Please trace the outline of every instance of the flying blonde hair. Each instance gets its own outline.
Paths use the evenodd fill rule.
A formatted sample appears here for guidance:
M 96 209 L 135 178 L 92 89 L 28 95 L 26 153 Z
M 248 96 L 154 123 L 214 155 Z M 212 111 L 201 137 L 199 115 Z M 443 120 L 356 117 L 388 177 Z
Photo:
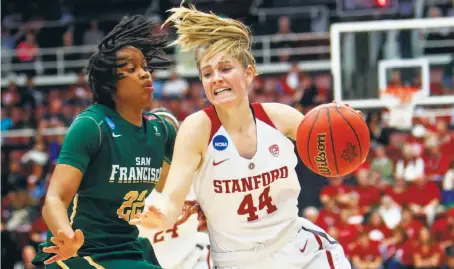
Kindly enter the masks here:
M 222 18 L 212 13 L 206 13 L 196 10 L 195 6 L 190 5 L 189 8 L 183 7 L 173 8 L 169 10 L 172 14 L 163 25 L 173 22 L 173 27 L 177 29 L 178 38 L 169 45 L 177 45 L 184 51 L 188 51 L 195 50 L 197 66 L 200 67 L 200 62 L 203 58 L 208 59 L 221 52 L 225 52 L 239 60 L 245 69 L 250 64 L 253 68 L 254 75 L 256 75 L 256 64 L 251 50 L 252 46 L 251 33 L 248 27 L 236 20 L 227 18 Z

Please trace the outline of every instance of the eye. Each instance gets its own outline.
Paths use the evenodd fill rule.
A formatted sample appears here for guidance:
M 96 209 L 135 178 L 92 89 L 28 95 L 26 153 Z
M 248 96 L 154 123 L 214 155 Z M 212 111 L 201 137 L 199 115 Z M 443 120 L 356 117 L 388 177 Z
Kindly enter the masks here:
M 150 67 L 146 66 L 144 66 L 141 68 L 145 71 L 149 72 L 150 74 L 154 72 L 154 69 Z
M 202 75 L 204 78 L 209 78 L 211 75 L 211 73 L 206 73 Z
M 233 68 L 230 67 L 226 67 L 228 68 L 222 68 L 221 71 L 223 72 L 227 72 L 231 70 Z
M 130 73 L 133 73 L 135 70 L 135 68 L 128 68 L 128 70 L 126 70 Z

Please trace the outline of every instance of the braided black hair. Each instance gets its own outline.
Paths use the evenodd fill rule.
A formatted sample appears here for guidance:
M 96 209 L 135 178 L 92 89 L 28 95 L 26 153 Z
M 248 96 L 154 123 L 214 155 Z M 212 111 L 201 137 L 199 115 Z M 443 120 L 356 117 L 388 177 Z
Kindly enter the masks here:
M 114 108 L 114 101 L 112 97 L 116 92 L 116 83 L 118 79 L 116 75 L 116 69 L 126 65 L 126 59 L 120 59 L 116 57 L 116 53 L 121 49 L 128 46 L 135 47 L 143 53 L 149 69 L 163 69 L 167 67 L 169 62 L 164 51 L 166 44 L 166 35 L 152 35 L 152 27 L 154 23 L 147 20 L 144 16 L 138 15 L 130 17 L 124 17 L 114 28 L 101 42 L 98 46 L 98 51 L 91 56 L 87 65 L 84 71 L 88 76 L 88 81 L 93 94 L 93 102 L 107 105 Z M 156 59 L 163 60 L 159 63 L 151 60 Z

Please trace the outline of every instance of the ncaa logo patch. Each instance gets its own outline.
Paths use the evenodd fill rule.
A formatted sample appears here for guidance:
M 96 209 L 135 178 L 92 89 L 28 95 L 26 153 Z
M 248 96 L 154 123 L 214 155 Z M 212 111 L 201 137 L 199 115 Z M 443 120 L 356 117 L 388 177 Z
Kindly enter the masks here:
M 105 117 L 105 119 L 107 123 L 111 130 L 114 130 L 115 129 L 115 125 L 112 121 L 112 120 L 107 117 Z
M 216 150 L 221 151 L 225 150 L 228 146 L 228 141 L 226 137 L 222 135 L 217 135 L 213 140 L 213 146 Z

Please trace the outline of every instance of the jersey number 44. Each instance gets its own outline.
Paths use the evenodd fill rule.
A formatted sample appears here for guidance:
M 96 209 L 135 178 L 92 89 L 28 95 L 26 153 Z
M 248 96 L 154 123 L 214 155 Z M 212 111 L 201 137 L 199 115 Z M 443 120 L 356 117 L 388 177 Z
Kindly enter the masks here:
M 277 210 L 277 207 L 272 203 L 272 199 L 269 194 L 270 190 L 270 186 L 267 186 L 259 196 L 258 203 L 258 208 L 254 205 L 254 201 L 252 195 L 253 194 L 249 194 L 244 197 L 238 208 L 237 213 L 240 215 L 248 215 L 247 220 L 250 221 L 254 221 L 258 219 L 257 211 L 262 210 L 266 208 L 266 213 L 270 214 Z

